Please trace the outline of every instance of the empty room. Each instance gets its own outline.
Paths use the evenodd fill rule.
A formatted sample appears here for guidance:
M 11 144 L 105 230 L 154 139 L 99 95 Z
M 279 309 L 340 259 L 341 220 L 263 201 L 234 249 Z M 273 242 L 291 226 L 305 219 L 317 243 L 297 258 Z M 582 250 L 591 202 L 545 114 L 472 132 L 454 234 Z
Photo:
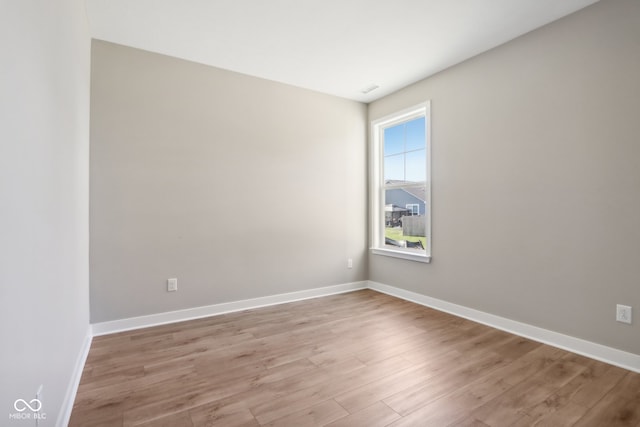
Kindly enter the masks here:
M 437 426 L 640 426 L 640 65 L 640 1 L 634 0 L 323 1 L 313 0 L 0 0 L 0 302 L 0 380 L 1 426 L 142 426 Z

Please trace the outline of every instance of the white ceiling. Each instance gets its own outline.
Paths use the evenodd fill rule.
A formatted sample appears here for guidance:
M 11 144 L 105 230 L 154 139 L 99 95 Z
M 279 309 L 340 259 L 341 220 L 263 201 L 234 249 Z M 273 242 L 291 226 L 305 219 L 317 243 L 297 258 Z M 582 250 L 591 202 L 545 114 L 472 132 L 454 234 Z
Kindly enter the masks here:
M 92 37 L 238 72 L 364 102 L 369 102 L 591 4 L 598 0 L 86 0 Z M 360 91 L 372 85 L 379 85 L 377 89 L 365 95 Z

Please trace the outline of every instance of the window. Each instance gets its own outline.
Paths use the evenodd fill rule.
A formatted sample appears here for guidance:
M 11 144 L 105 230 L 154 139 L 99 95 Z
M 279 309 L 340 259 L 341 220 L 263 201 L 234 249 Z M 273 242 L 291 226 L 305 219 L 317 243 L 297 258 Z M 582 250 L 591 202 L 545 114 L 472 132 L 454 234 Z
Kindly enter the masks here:
M 420 215 L 420 208 L 419 210 L 420 205 L 418 204 L 407 204 L 406 207 L 408 211 L 408 214 L 413 216 L 414 215 Z
M 417 106 L 377 120 L 372 122 L 371 135 L 372 143 L 371 172 L 371 249 L 374 253 L 430 263 L 431 253 L 430 163 L 430 102 L 428 101 Z

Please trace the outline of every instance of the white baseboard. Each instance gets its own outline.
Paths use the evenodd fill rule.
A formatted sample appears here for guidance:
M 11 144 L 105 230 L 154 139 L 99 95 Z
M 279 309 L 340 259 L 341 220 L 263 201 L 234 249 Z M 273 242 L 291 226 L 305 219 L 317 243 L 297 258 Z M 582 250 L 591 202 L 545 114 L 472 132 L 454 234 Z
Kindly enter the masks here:
M 131 318 L 98 323 L 92 325 L 93 336 L 103 335 L 172 323 L 274 305 L 354 291 L 367 288 L 445 312 L 540 342 L 640 373 L 640 355 L 635 354 L 513 320 L 388 285 L 372 281 L 361 281 L 307 290 L 237 301 Z M 78 383 L 90 343 L 90 339 L 83 350 L 82 363 L 77 374 Z M 68 407 L 69 415 L 72 407 Z
M 368 288 L 383 293 L 464 318 L 511 333 L 575 353 L 629 370 L 640 373 L 640 355 L 635 354 L 545 329 L 491 314 L 395 287 L 372 281 L 368 281 Z
M 186 309 L 118 320 L 96 323 L 92 325 L 93 336 L 96 336 L 155 326 L 189 320 L 245 310 L 269 306 L 319 297 L 349 292 L 367 288 L 367 281 L 361 281 L 337 285 L 269 296 L 212 305 Z
M 83 371 L 89 352 L 91 346 L 93 335 L 91 325 L 88 325 L 87 332 L 81 349 L 76 361 L 70 382 L 64 397 L 63 403 L 56 422 L 56 427 L 64 427 L 68 426 L 73 408 L 73 407 Z

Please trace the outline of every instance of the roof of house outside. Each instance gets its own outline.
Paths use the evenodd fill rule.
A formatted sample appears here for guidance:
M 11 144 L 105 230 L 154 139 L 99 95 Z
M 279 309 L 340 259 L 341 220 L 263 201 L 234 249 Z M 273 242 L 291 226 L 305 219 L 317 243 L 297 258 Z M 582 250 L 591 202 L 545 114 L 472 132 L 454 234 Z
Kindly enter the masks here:
M 427 201 L 426 200 L 426 190 L 425 186 L 421 186 L 417 187 L 412 187 L 398 188 L 398 189 L 406 192 L 417 198 L 423 202 Z M 404 184 L 410 182 L 399 180 L 388 180 L 384 183 L 393 185 L 396 184 Z

